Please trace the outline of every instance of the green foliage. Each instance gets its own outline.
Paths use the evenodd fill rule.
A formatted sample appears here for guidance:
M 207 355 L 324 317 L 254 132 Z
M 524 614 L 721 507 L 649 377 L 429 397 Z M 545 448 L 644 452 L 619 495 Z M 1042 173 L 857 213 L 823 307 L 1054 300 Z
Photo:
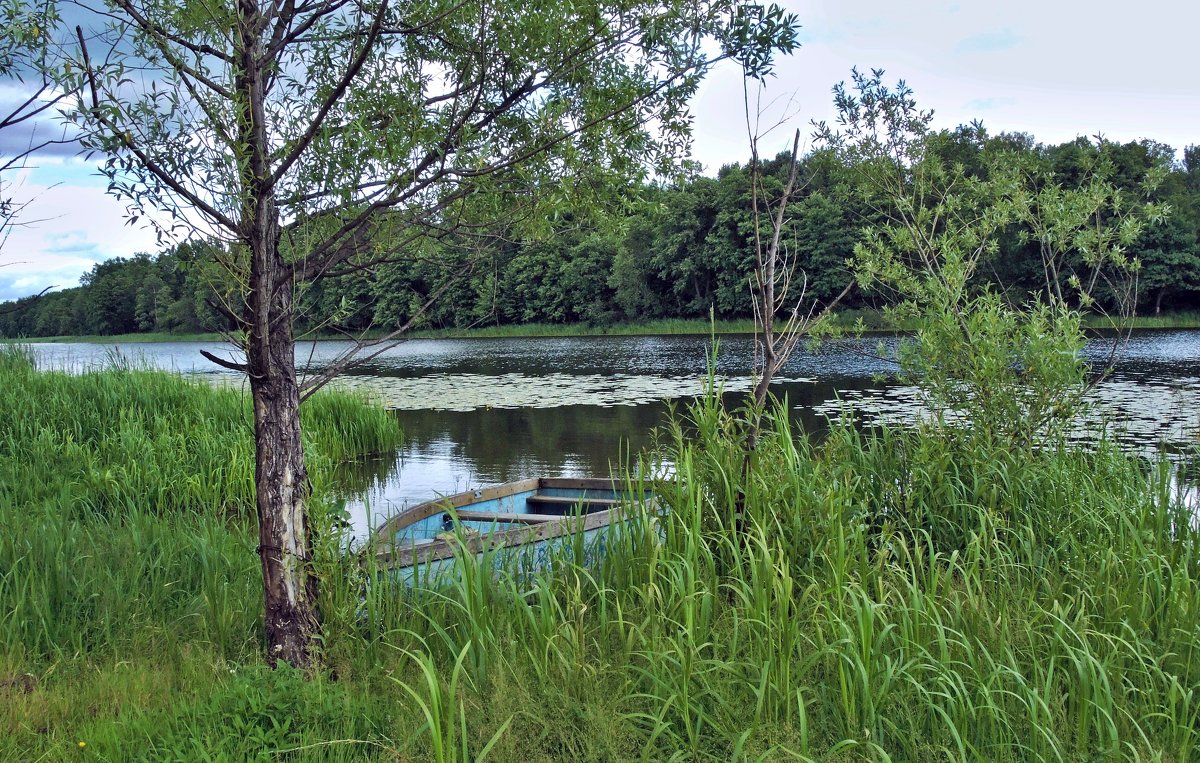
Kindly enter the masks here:
M 0 310 L 0 334 L 11 337 L 122 334 L 140 332 L 168 332 L 191 333 L 232 328 L 229 321 L 219 316 L 212 305 L 220 303 L 224 292 L 214 290 L 215 246 L 202 242 L 185 242 L 153 257 L 144 253 L 128 258 L 114 258 L 97 264 L 81 278 L 81 286 L 52 292 L 35 299 L 21 300 L 11 305 L 12 310 Z
M 372 3 L 359 7 L 254 4 L 222 11 L 218 21 L 196 4 L 161 3 L 137 10 L 83 3 L 81 45 L 60 48 L 63 83 L 86 94 L 71 114 L 86 148 L 103 153 L 111 191 L 128 199 L 135 217 L 150 208 L 167 212 L 175 226 L 192 210 L 223 236 L 235 255 L 222 259 L 229 280 L 246 289 L 252 276 L 246 252 L 265 245 L 280 252 L 289 276 L 299 286 L 345 268 L 352 271 L 403 261 L 461 229 L 458 246 L 484 232 L 538 236 L 564 211 L 612 207 L 615 190 L 643 179 L 650 169 L 673 176 L 689 140 L 688 102 L 705 73 L 725 58 L 738 61 L 752 78 L 769 75 L 774 56 L 797 48 L 797 18 L 779 7 L 720 0 L 699 3 L 593 2 L 589 6 L 480 0 L 456 5 Z M 269 209 L 273 228 L 250 235 L 246 209 Z M 154 73 L 140 89 L 127 75 L 134 70 Z
M 249 408 L 241 393 L 162 373 L 120 367 L 77 375 L 37 372 L 26 354 L 8 347 L 0 355 L 0 511 L 10 532 L 0 542 L 0 596 L 6 603 L 0 622 L 0 643 L 34 661 L 72 651 L 104 653 L 155 638 L 145 623 L 155 622 L 178 638 L 209 643 L 219 654 L 233 656 L 256 637 L 256 606 L 231 607 L 232 602 L 254 603 L 256 561 L 251 540 L 254 512 L 254 451 Z M 393 418 L 385 412 L 343 394 L 315 395 L 305 407 L 306 442 L 319 489 L 333 463 L 394 448 L 400 438 Z
M 1084 343 L 1080 314 L 1035 301 L 1025 311 L 1015 311 L 991 291 L 949 305 L 935 304 L 908 315 L 918 327 L 913 340 L 900 344 L 899 357 L 902 368 L 927 394 L 942 422 L 949 418 L 979 434 L 1014 447 L 1026 447 L 1062 436 L 1078 409 L 1088 370 L 1081 354 Z
M 1099 308 L 1101 284 L 1118 320 L 1130 317 L 1139 263 L 1126 252 L 1143 234 L 1147 224 L 1159 221 L 1166 209 L 1150 200 L 1167 170 L 1153 162 L 1140 181 L 1139 194 L 1124 193 L 1112 180 L 1117 170 L 1109 145 L 1074 144 L 1074 185 L 1066 188 L 1060 175 L 1045 169 L 1034 155 L 1000 148 L 984 153 L 985 132 L 977 124 L 952 136 L 930 131 L 931 113 L 920 111 L 904 82 L 893 88 L 883 84 L 881 71 L 866 75 L 853 71 L 853 93 L 838 85 L 839 130 L 822 127 L 822 138 L 860 178 L 859 193 L 885 222 L 866 228 L 851 262 L 861 286 L 889 293 L 896 322 L 912 321 L 918 327 L 914 337 L 901 343 L 898 361 L 905 378 L 922 388 L 939 419 L 959 418 L 979 437 L 1015 448 L 1056 441 L 1082 404 L 1088 369 L 1079 354 L 1084 344 L 1081 310 Z M 985 263 L 999 252 L 1002 238 L 1016 229 L 1018 241 L 1036 250 L 1044 279 L 1029 296 L 1006 294 L 980 276 Z M 985 159 L 971 168 L 952 159 L 959 153 L 972 151 Z
M 44 51 L 49 39 L 50 31 L 58 20 L 57 9 L 53 3 L 40 2 L 34 3 L 17 0 L 5 0 L 0 6 L 0 57 L 0 76 L 17 78 L 22 81 L 32 73 L 30 65 L 35 62 Z
M 512 718 L 501 725 L 477 754 L 473 754 L 470 747 L 469 720 L 458 688 L 466 673 L 466 660 L 472 644 L 468 642 L 461 649 L 455 659 L 447 682 L 442 680 L 439 668 L 425 650 L 418 652 L 406 651 L 406 655 L 417 664 L 421 678 L 419 684 L 424 691 L 398 680 L 399 685 L 412 699 L 425 721 L 422 731 L 428 731 L 432 753 L 431 760 L 437 763 L 482 763 L 511 723 Z
M 254 502 L 252 419 L 248 400 L 238 390 L 217 388 L 160 372 L 118 366 L 73 376 L 55 372 L 38 372 L 22 350 L 8 346 L 0 355 L 0 366 L 7 379 L 0 397 L 0 463 L 7 476 L 0 483 L 1 493 L 14 502 L 36 502 L 64 490 L 80 490 L 74 504 L 77 510 L 115 516 L 128 509 L 157 514 L 185 512 L 218 516 L 250 516 Z M 314 396 L 304 409 L 307 443 L 315 459 L 325 464 L 389 450 L 398 442 L 394 419 L 354 397 L 333 394 Z M 27 481 L 16 478 L 26 459 L 45 465 L 61 475 L 61 481 Z
M 64 141 L 44 138 L 31 131 L 23 135 L 12 135 L 11 130 L 22 131 L 33 120 L 47 112 L 66 98 L 65 94 L 53 92 L 46 53 L 53 47 L 52 30 L 59 22 L 57 6 L 53 0 L 1 0 L 0 5 L 0 76 L 13 91 L 13 97 L 6 97 L 4 106 L 0 107 L 0 133 L 11 133 L 3 136 L 3 147 L 0 151 L 0 252 L 29 201 L 15 197 L 14 175 L 25 168 L 29 157 L 47 146 Z
M 794 228 L 789 232 L 792 237 L 792 246 L 797 253 L 799 267 L 806 281 L 807 294 L 822 305 L 835 297 L 852 278 L 847 265 L 853 253 L 856 240 L 856 228 L 846 209 L 824 192 L 814 191 L 794 206 Z
M 960 760 L 1185 759 L 1196 751 L 1194 702 L 1180 715 L 1175 697 L 1191 696 L 1200 674 L 1195 651 L 1184 643 L 1198 589 L 1194 559 L 1177 566 L 1196 541 L 1192 524 L 1181 539 L 1172 530 L 1186 506 L 1172 502 L 1167 468 L 1139 465 L 1105 444 L 1097 452 L 995 448 L 945 428 L 887 429 L 865 436 L 848 427 L 835 427 L 820 447 L 794 436 L 781 409 L 764 435 L 749 483 L 735 482 L 743 454 L 732 417 L 712 400 L 692 410 L 697 437 L 676 428 L 671 449 L 678 476 L 663 492 L 672 509 L 659 565 L 669 570 L 673 553 L 685 554 L 689 587 L 665 592 L 663 616 L 679 625 L 680 646 L 691 643 L 690 691 L 709 712 L 729 701 L 733 690 L 719 678 L 730 673 L 746 677 L 743 728 L 753 740 L 766 723 L 788 721 L 795 753 L 816 758 L 843 749 L 854 760 Z M 748 543 L 731 540 L 742 495 L 754 529 Z M 675 671 L 661 658 L 655 674 L 679 692 Z M 673 715 L 664 735 L 686 730 L 683 718 Z M 1178 648 L 1188 656 L 1163 664 L 1157 656 Z M 718 590 L 726 607 L 705 605 Z M 1178 609 L 1159 597 L 1180 594 Z

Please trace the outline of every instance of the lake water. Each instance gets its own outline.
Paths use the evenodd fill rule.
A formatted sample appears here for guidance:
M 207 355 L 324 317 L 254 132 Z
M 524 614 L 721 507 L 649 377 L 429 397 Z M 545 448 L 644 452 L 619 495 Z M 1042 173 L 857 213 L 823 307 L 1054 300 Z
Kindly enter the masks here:
M 362 537 L 379 518 L 435 496 L 532 476 L 607 475 L 627 454 L 650 446 L 654 429 L 664 422 L 672 405 L 678 406 L 702 392 L 711 342 L 704 336 L 412 340 L 387 351 L 338 380 L 338 386 L 364 391 L 395 409 L 406 438 L 398 453 L 347 467 L 342 478 L 357 496 L 349 504 L 355 536 Z M 1114 373 L 1096 388 L 1092 427 L 1107 424 L 1128 447 L 1150 452 L 1163 445 L 1178 450 L 1194 445 L 1200 420 L 1200 330 L 1154 330 L 1138 332 L 1119 348 Z M 813 432 L 850 403 L 866 423 L 913 420 L 922 406 L 913 389 L 877 381 L 895 367 L 877 355 L 881 341 L 885 354 L 894 337 L 828 342 L 818 352 L 797 351 L 773 390 L 786 398 L 797 424 Z M 32 344 L 40 367 L 76 370 L 107 365 L 118 359 L 238 385 L 239 380 L 199 356 L 201 348 L 238 359 L 232 347 L 210 343 Z M 721 337 L 715 363 L 724 390 L 732 395 L 748 390 L 751 341 L 746 335 Z M 331 341 L 301 345 L 297 351 L 298 368 L 320 369 L 349 345 Z M 1102 339 L 1088 346 L 1089 357 L 1106 358 L 1112 343 Z

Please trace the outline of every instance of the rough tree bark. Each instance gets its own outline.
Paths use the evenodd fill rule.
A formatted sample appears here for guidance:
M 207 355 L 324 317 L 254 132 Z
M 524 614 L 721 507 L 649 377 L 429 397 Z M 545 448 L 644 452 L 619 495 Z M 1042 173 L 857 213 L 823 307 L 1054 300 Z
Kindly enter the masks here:
M 318 631 L 317 580 L 311 567 L 311 542 L 307 506 L 310 490 L 301 437 L 299 410 L 301 400 L 294 360 L 293 283 L 280 251 L 280 221 L 271 180 L 272 169 L 265 104 L 267 63 L 260 32 L 266 22 L 256 1 L 239 1 L 240 57 L 236 90 L 240 101 L 238 125 L 246 155 L 240 165 L 245 204 L 241 217 L 241 239 L 250 252 L 249 282 L 243 322 L 247 328 L 247 368 L 254 410 L 256 457 L 256 493 L 264 599 L 264 622 L 268 661 L 274 666 L 281 661 L 303 669 L 311 666 L 313 637 Z
M 307 509 L 310 489 L 302 445 L 299 416 L 300 396 L 294 362 L 294 340 L 292 332 L 290 284 L 274 289 L 269 276 L 255 271 L 252 300 L 269 300 L 257 315 L 264 317 L 249 335 L 247 359 L 254 411 L 256 458 L 256 489 L 259 526 L 259 548 L 263 577 L 266 639 L 270 664 L 282 661 L 301 668 L 311 665 L 312 636 L 318 632 L 317 585 L 308 554 L 312 547 Z M 281 264 L 277 250 L 254 259 Z

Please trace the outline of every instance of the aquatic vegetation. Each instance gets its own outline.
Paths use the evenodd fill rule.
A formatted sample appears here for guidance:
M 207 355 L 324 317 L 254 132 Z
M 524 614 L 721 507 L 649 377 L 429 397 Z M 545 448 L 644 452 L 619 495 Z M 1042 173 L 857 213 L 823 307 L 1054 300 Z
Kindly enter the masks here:
M 664 399 L 692 399 L 702 394 L 707 380 L 700 374 L 661 376 L 622 374 L 575 374 L 559 373 L 532 375 L 520 373 L 498 375 L 468 374 L 436 374 L 412 378 L 400 378 L 362 375 L 341 377 L 336 382 L 337 388 L 359 391 L 396 409 L 470 411 L 485 407 L 501 408 L 550 407 L 570 405 L 636 405 Z M 737 376 L 723 379 L 724 389 L 729 392 L 747 392 L 754 386 L 751 376 Z M 813 382 L 809 377 L 780 377 L 777 382 Z
M 1200 421 L 1195 414 L 1200 398 L 1200 389 L 1193 378 L 1157 379 L 1117 373 L 1093 386 L 1084 398 L 1085 405 L 1073 419 L 1065 434 L 1070 441 L 1081 444 L 1104 442 L 1118 442 L 1124 450 L 1152 458 L 1164 449 L 1173 452 L 1189 452 L 1200 434 Z M 863 390 L 850 390 L 814 407 L 815 411 L 833 419 L 848 415 L 867 425 L 904 427 L 932 420 L 934 413 L 918 388 L 909 384 Z M 943 410 L 941 419 L 948 423 L 965 423 L 965 418 Z

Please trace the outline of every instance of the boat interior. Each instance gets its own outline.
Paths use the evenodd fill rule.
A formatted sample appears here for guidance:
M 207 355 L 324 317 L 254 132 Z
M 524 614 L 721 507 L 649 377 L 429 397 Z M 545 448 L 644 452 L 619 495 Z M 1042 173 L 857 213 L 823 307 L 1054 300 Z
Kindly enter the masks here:
M 470 491 L 417 506 L 396 517 L 380 529 L 382 538 L 389 538 L 395 546 L 422 545 L 449 538 L 457 532 L 467 535 L 483 534 L 524 526 L 533 526 L 573 517 L 585 516 L 610 510 L 632 498 L 627 492 L 615 489 L 611 481 L 599 479 L 563 479 L 529 480 L 489 489 Z

